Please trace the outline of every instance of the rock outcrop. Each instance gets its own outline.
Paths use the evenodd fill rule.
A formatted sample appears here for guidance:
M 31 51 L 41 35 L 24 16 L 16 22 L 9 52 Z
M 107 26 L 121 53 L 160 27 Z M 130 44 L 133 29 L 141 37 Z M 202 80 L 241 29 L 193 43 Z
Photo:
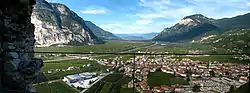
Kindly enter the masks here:
M 80 17 L 74 12 L 72 11 L 66 6 L 62 4 L 54 3 L 48 3 L 47 1 L 43 0 L 37 0 L 37 4 L 34 7 L 33 13 L 32 14 L 31 21 L 35 26 L 35 32 L 36 46 L 41 47 L 47 47 L 53 45 L 87 45 L 99 43 L 103 43 L 104 42 L 97 37 L 96 37 L 91 30 L 85 24 L 84 20 Z
M 180 22 L 169 28 L 166 28 L 160 33 L 155 37 L 152 39 L 155 41 L 163 41 L 174 42 L 178 41 L 187 40 L 192 38 L 203 34 L 209 31 L 213 30 L 217 30 L 220 29 L 216 26 L 212 24 L 214 20 L 215 19 L 211 19 L 199 14 L 195 14 L 197 15 L 186 16 L 188 17 L 183 18 Z
M 30 85 L 31 83 L 35 81 L 38 75 L 41 74 L 41 67 L 43 66 L 42 61 L 41 59 L 34 58 L 34 45 L 35 41 L 34 36 L 35 38 L 34 31 L 34 26 L 31 22 L 31 18 L 30 18 L 35 0 L 2 0 L 0 4 L 0 27 L 1 31 L 0 38 L 1 43 L 0 44 L 0 70 L 0 93 L 35 93 L 36 91 Z

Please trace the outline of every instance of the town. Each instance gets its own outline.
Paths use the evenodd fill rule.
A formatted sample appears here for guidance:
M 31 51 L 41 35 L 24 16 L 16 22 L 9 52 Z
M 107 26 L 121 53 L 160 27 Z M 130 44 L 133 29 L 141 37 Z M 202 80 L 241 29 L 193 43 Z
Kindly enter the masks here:
M 249 68 L 250 64 L 223 63 L 215 61 L 206 62 L 198 61 L 194 61 L 187 57 L 179 57 L 175 55 L 156 55 L 152 54 L 150 55 L 136 55 L 135 59 L 131 58 L 127 61 L 120 61 L 118 56 L 111 60 L 104 59 L 100 59 L 84 56 L 75 55 L 70 57 L 81 59 L 93 60 L 97 62 L 102 65 L 109 66 L 113 68 L 119 69 L 118 73 L 122 73 L 129 77 L 133 78 L 127 85 L 128 88 L 135 88 L 137 92 L 142 93 L 171 93 L 169 92 L 186 93 L 198 92 L 201 93 L 225 93 L 233 89 L 239 88 L 239 87 L 248 82 L 249 72 Z M 81 88 L 85 91 L 106 76 L 115 72 L 109 68 L 110 69 L 106 69 L 106 73 L 85 72 L 77 74 L 69 75 L 61 79 L 69 85 L 75 88 Z M 158 79 L 158 77 L 161 77 L 160 74 L 164 75 L 164 74 L 168 77 L 163 77 L 163 79 Z M 159 80 L 157 85 L 152 83 L 155 79 Z M 152 76 L 155 73 L 159 73 L 159 76 L 156 77 Z M 204 56 L 210 56 L 208 55 L 201 55 Z M 189 54 L 185 56 L 190 56 Z M 89 64 L 85 66 L 92 65 Z

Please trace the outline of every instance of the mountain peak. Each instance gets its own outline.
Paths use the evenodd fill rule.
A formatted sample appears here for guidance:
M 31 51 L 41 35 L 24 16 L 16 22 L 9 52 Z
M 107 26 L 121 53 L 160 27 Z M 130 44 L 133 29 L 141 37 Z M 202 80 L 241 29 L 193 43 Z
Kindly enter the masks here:
M 192 14 L 194 15 L 187 16 L 182 19 L 193 18 L 191 19 L 196 18 L 194 19 L 203 18 L 207 18 L 207 17 L 201 14 Z

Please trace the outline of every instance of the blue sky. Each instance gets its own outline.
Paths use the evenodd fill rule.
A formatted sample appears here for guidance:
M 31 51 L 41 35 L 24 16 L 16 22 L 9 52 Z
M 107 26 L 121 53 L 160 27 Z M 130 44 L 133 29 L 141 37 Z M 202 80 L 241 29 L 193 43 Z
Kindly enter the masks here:
M 105 30 L 109 31 L 113 33 L 142 33 L 157 32 L 161 32 L 164 28 L 169 27 L 179 22 L 183 17 L 194 14 L 202 14 L 208 17 L 215 18 L 215 19 L 227 17 L 231 17 L 244 14 L 250 12 L 250 0 L 48 0 L 46 1 L 61 3 L 66 5 L 80 16 L 85 20 L 91 21 Z

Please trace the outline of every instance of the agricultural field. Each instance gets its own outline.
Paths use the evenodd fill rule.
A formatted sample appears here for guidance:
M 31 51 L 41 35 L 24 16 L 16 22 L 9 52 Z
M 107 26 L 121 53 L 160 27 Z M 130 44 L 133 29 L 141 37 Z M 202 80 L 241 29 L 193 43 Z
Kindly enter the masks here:
M 80 92 L 70 87 L 63 82 L 61 81 L 57 81 L 59 82 L 55 82 L 47 84 L 43 84 L 35 85 L 34 87 L 37 89 L 38 93 L 76 93 Z
M 243 60 L 235 59 L 235 57 L 240 57 L 237 55 L 211 55 L 207 56 L 201 55 L 197 56 L 198 55 L 194 56 L 176 56 L 176 58 L 180 59 L 185 58 L 189 58 L 195 61 L 208 62 L 213 62 L 215 61 L 223 63 L 234 63 L 245 64 L 249 63 L 249 60 Z
M 148 83 L 150 87 L 164 85 L 173 85 L 177 84 L 182 85 L 188 85 L 188 82 L 182 78 L 176 77 L 174 75 L 166 73 L 159 71 L 155 71 L 157 72 L 149 73 L 147 83 Z
M 101 65 L 98 63 L 94 61 L 78 59 L 74 59 L 72 60 L 55 61 L 53 62 L 46 62 L 44 63 L 43 72 L 46 74 L 44 74 L 46 79 L 40 81 L 42 81 L 53 80 L 63 78 L 65 76 L 78 73 L 89 71 L 91 72 L 94 71 L 103 71 L 107 69 L 108 67 L 109 69 L 109 67 Z M 56 71 L 54 70 L 58 69 L 61 71 L 57 71 L 50 74 L 48 73 L 46 73 L 50 70 Z M 69 68 L 67 67 L 73 67 L 77 69 L 70 70 L 66 70 Z M 88 64 L 91 64 L 91 66 L 87 67 Z M 85 67 L 82 66 L 86 65 L 85 66 Z M 66 71 L 63 71 L 64 70 Z
M 39 48 L 35 48 L 35 52 L 121 52 L 126 51 L 139 47 L 140 47 L 148 46 L 154 43 L 146 42 L 136 42 L 120 41 L 108 41 L 104 44 L 100 44 L 87 46 L 74 46 L 58 47 L 53 47 Z
M 134 91 L 131 88 L 121 87 L 124 86 L 132 79 L 128 77 L 123 75 L 124 74 L 111 74 L 109 75 L 101 80 L 101 81 L 92 86 L 91 88 L 86 91 L 86 93 L 108 93 L 112 92 L 113 93 L 117 93 L 121 92 L 122 93 L 126 93 L 123 91 L 127 90 L 125 91 L 132 91 L 130 90 Z M 127 92 L 130 93 L 132 92 Z

